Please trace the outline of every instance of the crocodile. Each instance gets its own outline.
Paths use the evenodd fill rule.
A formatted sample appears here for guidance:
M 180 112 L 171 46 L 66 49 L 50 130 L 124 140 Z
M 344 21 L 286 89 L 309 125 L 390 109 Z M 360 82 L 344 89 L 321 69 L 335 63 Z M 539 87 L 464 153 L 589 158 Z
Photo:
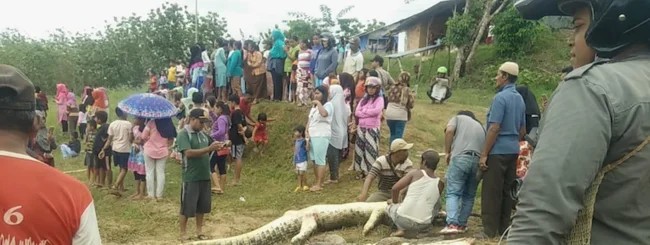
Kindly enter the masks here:
M 287 211 L 284 215 L 257 229 L 244 234 L 232 237 L 200 241 L 194 242 L 189 244 L 202 245 L 238 245 L 277 244 L 286 240 L 287 236 L 295 234 L 291 239 L 291 244 L 303 244 L 317 229 L 323 231 L 336 229 L 348 226 L 355 226 L 365 222 L 363 233 L 365 236 L 387 216 L 385 210 L 387 202 L 354 202 L 356 203 L 315 205 L 299 210 L 293 210 Z
M 241 235 L 231 237 L 200 241 L 189 243 L 195 245 L 249 245 L 278 244 L 286 241 L 289 236 L 294 235 L 289 241 L 293 244 L 303 244 L 313 234 L 317 231 L 325 231 L 337 229 L 344 227 L 360 225 L 365 222 L 363 229 L 363 235 L 365 236 L 378 225 L 388 220 L 386 210 L 387 202 L 356 202 L 354 203 L 315 205 L 299 210 L 290 210 L 284 213 L 284 215 L 257 229 Z M 471 243 L 457 243 L 459 245 L 469 244 Z

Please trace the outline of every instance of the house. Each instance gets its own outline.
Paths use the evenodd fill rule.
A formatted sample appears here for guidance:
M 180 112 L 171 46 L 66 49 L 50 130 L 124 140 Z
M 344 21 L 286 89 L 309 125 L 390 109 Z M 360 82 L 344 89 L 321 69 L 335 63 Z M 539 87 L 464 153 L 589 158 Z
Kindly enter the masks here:
M 352 38 L 358 37 L 360 40 L 360 49 L 363 51 L 368 50 L 372 50 L 373 47 L 379 50 L 384 50 L 386 45 L 388 44 L 389 38 L 392 38 L 388 34 L 391 29 L 398 26 L 395 24 L 391 25 L 385 26 L 378 29 L 362 33 L 352 36 Z
M 397 35 L 397 52 L 404 52 L 422 48 L 438 44 L 439 40 L 446 34 L 446 23 L 448 19 L 452 17 L 455 11 L 460 11 L 464 5 L 464 0 L 443 0 L 437 2 L 428 8 L 411 16 L 392 24 L 393 28 L 389 29 L 389 35 Z

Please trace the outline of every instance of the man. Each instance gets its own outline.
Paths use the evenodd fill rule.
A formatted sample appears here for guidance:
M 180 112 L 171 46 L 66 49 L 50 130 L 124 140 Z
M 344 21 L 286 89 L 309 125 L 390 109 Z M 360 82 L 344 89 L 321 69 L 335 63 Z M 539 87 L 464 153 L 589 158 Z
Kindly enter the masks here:
M 373 69 L 378 72 L 378 76 L 382 82 L 382 94 L 383 94 L 388 91 L 392 88 L 392 86 L 396 84 L 394 80 L 391 76 L 389 72 L 383 69 L 383 66 L 384 60 L 381 56 L 377 55 L 376 55 L 371 62 L 372 69 Z
M 650 104 L 648 100 L 650 96 L 650 42 L 650 10 L 650 1 L 631 1 L 589 0 L 585 1 L 528 1 L 537 5 L 527 8 L 518 2 L 517 7 L 525 18 L 534 19 L 549 15 L 573 15 L 575 26 L 575 39 L 586 39 L 586 45 L 597 52 L 598 57 L 607 58 L 576 69 L 567 75 L 552 96 L 539 128 L 540 136 L 530 168 L 519 196 L 519 201 L 507 244 L 562 244 L 576 242 L 575 238 L 582 238 L 582 244 L 650 244 L 647 233 L 650 229 L 650 190 L 647 186 L 650 175 L 648 137 L 650 133 Z M 576 41 L 576 48 L 587 48 L 580 45 Z M 591 200 L 595 205 L 583 205 Z M 582 237 L 571 235 L 583 233 Z M 589 187 L 596 183 L 596 189 Z
M 22 244 L 101 244 L 93 200 L 90 191 L 78 180 L 32 158 L 27 155 L 27 143 L 31 135 L 35 135 L 34 123 L 36 106 L 35 101 L 35 89 L 31 81 L 20 71 L 12 66 L 0 65 L 0 139 L 0 194 L 0 215 L 4 218 L 0 222 L 0 237 L 9 243 Z
M 477 177 L 479 157 L 485 140 L 485 131 L 482 125 L 471 111 L 460 111 L 458 114 L 450 119 L 445 130 L 445 143 L 446 161 L 449 166 L 446 172 L 447 188 L 446 195 L 447 226 L 440 233 L 457 233 L 466 231 L 468 219 L 471 214 L 477 189 L 478 183 Z
M 357 36 L 349 41 L 350 50 L 345 59 L 343 70 L 343 73 L 347 73 L 353 75 L 353 76 L 357 82 L 358 74 L 363 68 L 363 63 L 364 61 L 363 54 L 360 52 L 359 47 L 360 40 Z
M 520 148 L 518 143 L 525 135 L 525 106 L 522 96 L 515 90 L 515 84 L 519 71 L 518 64 L 511 62 L 505 62 L 498 70 L 495 78 L 498 91 L 493 100 L 488 113 L 488 128 L 485 142 L 479 162 L 483 175 L 483 180 L 481 200 L 481 208 L 482 222 L 484 231 L 478 234 L 476 238 L 491 238 L 498 237 L 503 234 L 510 224 L 510 220 L 513 201 L 508 194 L 511 189 L 511 185 L 515 178 L 516 162 Z
M 124 180 L 127 173 L 129 158 L 131 147 L 131 143 L 133 139 L 132 128 L 133 126 L 131 122 L 127 120 L 127 114 L 120 109 L 116 107 L 115 110 L 118 119 L 110 123 L 107 130 L 108 137 L 99 155 L 100 159 L 105 157 L 105 153 L 110 147 L 115 166 L 119 168 L 119 173 L 116 181 L 112 189 L 119 192 L 113 194 L 121 195 L 118 193 L 124 191 Z M 112 171 L 111 173 L 106 173 L 112 176 Z
M 202 131 L 203 125 L 208 119 L 208 118 L 202 109 L 193 109 L 188 118 L 188 124 L 179 132 L 176 143 L 178 147 L 178 151 L 182 154 L 182 178 L 183 184 L 181 192 L 180 229 L 181 240 L 187 240 L 186 233 L 187 222 L 189 217 L 196 217 L 196 225 L 197 239 L 202 240 L 208 239 L 202 232 L 204 214 L 210 213 L 211 209 L 210 169 L 209 154 L 220 149 L 224 146 L 224 142 L 217 142 L 209 143 L 210 138 Z
M 401 139 L 396 139 L 391 143 L 390 150 L 388 155 L 377 158 L 364 182 L 363 189 L 357 199 L 359 201 L 376 202 L 385 201 L 392 198 L 391 190 L 396 183 L 412 169 L 412 162 L 408 159 L 409 153 L 408 151 L 414 146 Z M 368 197 L 368 193 L 370 186 L 377 177 L 379 178 L 378 191 Z
M 291 91 L 291 86 L 293 81 L 291 81 L 292 77 L 291 75 L 293 70 L 293 66 L 298 57 L 298 53 L 300 52 L 299 41 L 299 37 L 295 36 L 290 39 L 287 39 L 287 45 L 285 49 L 287 56 L 284 63 L 284 73 L 285 71 L 284 77 L 283 92 L 286 96 L 287 101 L 292 102 L 293 96 L 295 91 Z

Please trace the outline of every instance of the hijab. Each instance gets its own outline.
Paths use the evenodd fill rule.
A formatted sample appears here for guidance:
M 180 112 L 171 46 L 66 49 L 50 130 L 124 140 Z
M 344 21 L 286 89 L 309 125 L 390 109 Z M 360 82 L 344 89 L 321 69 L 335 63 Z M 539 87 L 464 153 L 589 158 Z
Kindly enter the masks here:
M 56 85 L 57 92 L 55 98 L 59 103 L 66 103 L 68 99 L 68 90 L 65 84 L 60 83 Z
M 521 95 L 524 101 L 525 105 L 525 114 L 528 115 L 539 115 L 540 111 L 535 95 L 531 92 L 527 86 L 522 85 L 516 87 L 517 92 Z
M 165 118 L 161 119 L 158 119 L 154 120 L 155 125 L 157 130 L 162 137 L 167 139 L 171 139 L 176 138 L 177 134 L 175 127 L 171 118 Z
M 74 93 L 70 91 L 69 91 L 67 95 L 66 102 L 68 106 L 75 107 L 77 106 L 76 97 Z
M 108 105 L 106 95 L 104 91 L 99 88 L 92 90 L 92 96 L 94 100 L 94 102 L 93 106 L 98 108 L 105 109 L 109 106 Z
M 332 134 L 330 140 L 331 145 L 338 149 L 344 149 L 347 145 L 347 135 L 348 121 L 350 113 L 350 108 L 346 103 L 343 88 L 339 85 L 334 84 L 329 86 L 330 102 L 333 106 L 332 125 Z
M 87 86 L 85 86 L 83 91 L 82 102 L 84 104 L 88 106 L 92 106 L 94 103 L 94 99 L 92 95 L 93 90 L 91 87 Z

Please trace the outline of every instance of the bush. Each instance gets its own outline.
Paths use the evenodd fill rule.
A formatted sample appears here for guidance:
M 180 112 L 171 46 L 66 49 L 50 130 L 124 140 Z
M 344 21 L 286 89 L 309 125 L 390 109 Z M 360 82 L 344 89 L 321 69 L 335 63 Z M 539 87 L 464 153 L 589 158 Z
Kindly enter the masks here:
M 514 7 L 510 7 L 505 11 L 496 16 L 493 22 L 494 25 L 493 32 L 495 39 L 495 46 L 497 51 L 497 55 L 504 58 L 512 58 L 531 53 L 539 40 L 542 37 L 549 33 L 548 27 L 545 26 L 535 21 L 526 20 L 520 17 Z

